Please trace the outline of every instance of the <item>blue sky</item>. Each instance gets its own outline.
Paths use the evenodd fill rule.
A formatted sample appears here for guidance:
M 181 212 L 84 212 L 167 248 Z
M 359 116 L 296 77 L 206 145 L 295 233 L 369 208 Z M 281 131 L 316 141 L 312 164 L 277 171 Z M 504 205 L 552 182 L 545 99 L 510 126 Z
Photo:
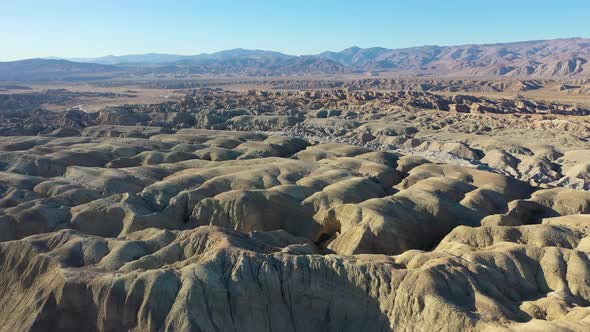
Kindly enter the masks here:
M 0 60 L 10 60 L 45 56 L 84 57 L 155 52 L 162 53 L 193 54 L 234 48 L 267 49 L 293 54 L 312 54 L 327 50 L 340 50 L 353 45 L 363 47 L 380 46 L 392 48 L 426 45 L 448 45 L 572 37 L 590 37 L 590 0 L 547 1 L 543 0 L 462 0 L 368 1 L 326 0 L 304 1 L 264 0 L 235 1 L 219 0 L 142 0 L 51 0 L 0 0 Z

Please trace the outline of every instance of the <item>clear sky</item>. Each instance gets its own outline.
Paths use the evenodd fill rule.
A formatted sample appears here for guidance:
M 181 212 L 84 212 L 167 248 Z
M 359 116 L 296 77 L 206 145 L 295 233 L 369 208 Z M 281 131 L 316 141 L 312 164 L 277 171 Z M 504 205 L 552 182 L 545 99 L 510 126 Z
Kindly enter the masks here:
M 0 61 L 47 56 L 72 57 L 87 57 L 155 52 L 159 53 L 192 54 L 238 48 L 275 50 L 291 54 L 312 54 L 327 50 L 337 51 L 352 46 L 368 47 L 379 46 L 393 48 L 428 45 L 448 45 L 572 37 L 590 37 L 590 0 L 408 0 L 404 1 L 332 0 L 287 1 L 283 0 L 192 0 L 0 0 Z

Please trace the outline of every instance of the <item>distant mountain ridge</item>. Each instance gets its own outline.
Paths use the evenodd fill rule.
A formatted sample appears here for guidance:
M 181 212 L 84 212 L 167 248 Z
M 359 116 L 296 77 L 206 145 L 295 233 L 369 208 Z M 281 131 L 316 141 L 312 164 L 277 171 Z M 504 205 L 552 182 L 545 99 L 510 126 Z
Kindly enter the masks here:
M 288 55 L 279 52 L 260 50 L 247 50 L 239 49 L 226 50 L 213 53 L 203 53 L 195 55 L 185 55 L 169 54 L 153 53 L 141 54 L 119 55 L 121 56 L 111 55 L 94 58 L 68 58 L 63 60 L 75 62 L 92 63 L 108 65 L 125 65 L 158 64 L 162 65 L 167 64 L 172 64 L 178 62 L 183 63 L 238 58 L 245 58 L 260 59 L 272 57 L 279 58 L 290 58 L 295 56 Z
M 117 67 L 99 64 L 71 62 L 71 61 L 56 59 L 29 59 L 20 61 L 4 62 L 0 62 L 0 81 L 60 81 L 72 79 L 109 78 L 121 73 L 122 69 Z
M 338 52 L 322 52 L 319 57 L 332 60 L 345 65 L 367 71 L 375 71 L 380 72 L 387 71 L 402 74 L 414 74 L 420 76 L 433 76 L 446 77 L 451 76 L 480 77 L 485 76 L 490 77 L 551 78 L 590 75 L 590 39 L 576 38 L 477 45 L 443 46 L 426 46 L 402 49 L 369 48 L 363 49 L 354 47 Z
M 0 80 L 37 79 L 64 79 L 89 76 L 118 76 L 172 75 L 183 77 L 193 75 L 238 75 L 251 76 L 328 75 L 354 73 L 389 74 L 402 77 L 490 77 L 545 78 L 590 77 L 590 39 L 578 38 L 560 39 L 477 45 L 441 46 L 426 46 L 398 49 L 353 47 L 337 52 L 325 52 L 315 55 L 294 56 L 272 51 L 236 49 L 207 54 L 189 55 L 159 54 L 155 53 L 94 58 L 80 58 L 64 60 L 40 59 L 0 63 Z

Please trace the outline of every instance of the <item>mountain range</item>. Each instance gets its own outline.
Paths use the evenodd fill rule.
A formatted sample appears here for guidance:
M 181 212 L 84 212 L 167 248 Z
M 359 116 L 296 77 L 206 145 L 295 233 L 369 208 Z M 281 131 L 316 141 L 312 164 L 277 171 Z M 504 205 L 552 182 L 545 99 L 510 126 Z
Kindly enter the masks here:
M 95 58 L 58 59 L 53 58 L 0 62 L 0 81 L 76 80 L 125 77 L 150 77 L 157 76 L 190 77 L 196 75 L 209 76 L 259 76 L 263 77 L 280 76 L 358 74 L 375 75 L 379 74 L 401 77 L 479 77 L 552 78 L 583 77 L 590 76 L 590 39 L 578 38 L 559 39 L 492 44 L 449 46 L 427 46 L 399 49 L 353 47 L 337 52 L 325 52 L 314 55 L 295 56 L 272 51 L 236 49 L 207 54 L 190 55 L 158 54 L 153 53 L 136 55 L 110 56 Z

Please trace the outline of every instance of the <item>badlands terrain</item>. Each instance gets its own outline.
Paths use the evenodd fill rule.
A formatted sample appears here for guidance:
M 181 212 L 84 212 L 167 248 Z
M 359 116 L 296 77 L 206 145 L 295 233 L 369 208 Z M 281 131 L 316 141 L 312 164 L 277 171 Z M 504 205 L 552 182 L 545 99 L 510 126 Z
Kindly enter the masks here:
M 577 38 L 489 45 L 429 46 L 408 49 L 356 48 L 307 56 L 293 56 L 267 51 L 234 50 L 190 56 L 153 54 L 81 59 L 35 59 L 0 63 L 0 331 L 590 331 L 590 117 L 589 40 Z
M 558 88 L 552 101 L 531 97 L 527 88 L 533 81 L 436 81 L 382 80 L 382 89 L 370 89 L 357 81 L 347 81 L 340 87 L 311 87 L 331 81 L 278 80 L 261 83 L 257 89 L 180 88 L 151 103 L 144 102 L 146 85 L 105 90 L 76 88 L 44 89 L 6 85 L 0 119 L 0 331 L 96 330 L 101 331 L 519 331 L 588 331 L 590 327 L 590 110 L 580 81 L 571 83 L 536 81 L 543 91 L 562 85 L 576 86 L 579 103 L 569 103 Z M 468 86 L 496 87 L 497 96 Z M 98 109 L 94 112 L 83 109 L 89 104 Z M 153 89 L 167 89 L 165 81 Z

